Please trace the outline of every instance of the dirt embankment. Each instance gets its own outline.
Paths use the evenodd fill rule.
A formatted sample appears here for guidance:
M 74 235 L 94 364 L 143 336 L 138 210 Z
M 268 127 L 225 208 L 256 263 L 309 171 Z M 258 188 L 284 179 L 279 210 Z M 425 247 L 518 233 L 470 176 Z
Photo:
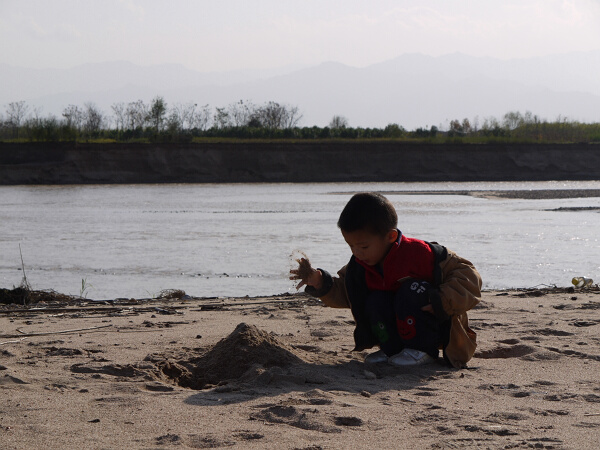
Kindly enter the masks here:
M 192 144 L 14 144 L 0 143 L 0 184 L 174 183 L 267 182 L 435 181 L 600 180 L 600 146 L 585 144 L 424 144 L 389 142 L 357 142 L 291 143 L 214 143 Z

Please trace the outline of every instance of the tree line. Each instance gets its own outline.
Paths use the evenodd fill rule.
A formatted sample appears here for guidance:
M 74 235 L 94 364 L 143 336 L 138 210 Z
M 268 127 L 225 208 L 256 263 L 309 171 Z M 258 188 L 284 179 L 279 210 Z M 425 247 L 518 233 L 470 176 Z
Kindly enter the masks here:
M 542 119 L 530 112 L 508 112 L 500 119 L 489 117 L 480 122 L 479 118 L 472 119 L 451 120 L 447 127 L 427 126 L 408 131 L 399 124 L 391 123 L 383 128 L 349 127 L 348 119 L 340 115 L 334 115 L 326 127 L 299 127 L 302 115 L 298 107 L 271 101 L 260 104 L 240 100 L 223 107 L 212 107 L 191 102 L 179 103 L 169 106 L 163 97 L 158 96 L 148 103 L 141 100 L 126 103 L 120 102 L 111 105 L 111 113 L 104 112 L 93 103 L 87 102 L 83 106 L 69 105 L 64 108 L 60 117 L 53 115 L 42 116 L 39 109 L 30 107 L 24 100 L 7 104 L 4 113 L 0 112 L 0 141 L 32 141 L 44 142 L 67 141 L 126 142 L 187 142 L 212 138 L 249 139 L 390 139 L 427 140 L 433 142 L 465 142 L 479 143 L 499 141 L 540 142 L 576 142 L 581 143 L 600 142 L 600 123 L 583 123 L 560 117 L 553 121 Z

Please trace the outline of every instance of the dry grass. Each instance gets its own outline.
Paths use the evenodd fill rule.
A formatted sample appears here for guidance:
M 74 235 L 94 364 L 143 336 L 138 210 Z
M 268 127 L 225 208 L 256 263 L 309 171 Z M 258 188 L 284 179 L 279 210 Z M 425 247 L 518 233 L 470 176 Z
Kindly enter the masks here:
M 186 296 L 186 292 L 182 290 L 176 289 L 167 289 L 161 291 L 156 298 L 156 299 L 167 300 L 180 299 Z

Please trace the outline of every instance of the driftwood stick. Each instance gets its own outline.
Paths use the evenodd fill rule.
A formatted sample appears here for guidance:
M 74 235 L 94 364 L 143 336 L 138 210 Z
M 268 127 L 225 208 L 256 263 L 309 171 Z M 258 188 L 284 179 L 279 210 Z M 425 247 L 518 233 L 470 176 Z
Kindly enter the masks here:
M 84 306 L 80 307 L 44 308 L 12 309 L 0 310 L 0 315 L 21 314 L 44 314 L 85 312 L 96 313 L 130 312 L 135 313 L 156 311 L 157 307 L 167 310 L 176 310 L 207 307 L 229 307 L 240 306 L 240 307 L 271 304 L 281 304 L 305 302 L 310 298 L 278 298 L 272 299 L 268 298 L 249 301 L 239 300 L 235 301 L 214 301 L 203 303 L 189 303 L 185 305 L 161 305 L 135 306 L 125 305 L 104 307 Z
M 11 309 L 1 310 L 0 314 L 5 315 L 24 313 L 22 314 L 44 314 L 67 313 L 87 312 L 94 313 L 108 313 L 131 312 L 145 312 L 154 311 L 155 307 L 148 307 L 134 308 L 126 306 L 120 307 L 75 307 L 53 308 L 43 308 L 21 309 Z M 167 309 L 180 309 L 187 308 L 187 306 L 168 306 Z
M 18 343 L 28 338 L 24 337 L 23 338 L 16 340 L 0 342 L 0 345 L 12 343 Z
M 1 335 L 0 337 L 11 338 L 15 337 L 24 336 L 23 335 L 28 337 L 35 336 L 41 336 L 59 334 L 66 334 L 76 332 L 95 330 L 114 326 L 110 323 L 109 325 L 97 326 L 85 328 L 65 330 L 58 331 L 52 332 L 30 333 L 26 333 L 19 329 L 15 330 L 22 334 L 18 335 Z

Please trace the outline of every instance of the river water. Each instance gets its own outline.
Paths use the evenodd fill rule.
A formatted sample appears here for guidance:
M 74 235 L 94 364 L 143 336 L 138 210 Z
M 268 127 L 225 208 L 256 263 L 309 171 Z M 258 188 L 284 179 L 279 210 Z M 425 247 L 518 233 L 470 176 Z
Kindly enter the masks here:
M 335 272 L 348 261 L 350 252 L 336 226 L 338 215 L 354 191 L 385 191 L 398 210 L 400 229 L 408 236 L 439 242 L 473 262 L 482 274 L 485 288 L 517 288 L 550 285 L 567 286 L 574 275 L 587 275 L 600 282 L 600 197 L 564 199 L 515 199 L 483 198 L 455 193 L 466 190 L 490 190 L 494 191 L 600 189 L 600 182 L 562 182 L 501 183 L 389 183 L 162 185 L 27 186 L 0 186 L 0 287 L 11 288 L 20 284 L 22 277 L 20 249 L 28 281 L 34 289 L 46 289 L 96 299 L 154 296 L 164 289 L 183 289 L 191 296 L 254 296 L 296 291 L 287 274 L 292 265 L 290 256 L 295 249 L 305 251 L 314 265 Z

